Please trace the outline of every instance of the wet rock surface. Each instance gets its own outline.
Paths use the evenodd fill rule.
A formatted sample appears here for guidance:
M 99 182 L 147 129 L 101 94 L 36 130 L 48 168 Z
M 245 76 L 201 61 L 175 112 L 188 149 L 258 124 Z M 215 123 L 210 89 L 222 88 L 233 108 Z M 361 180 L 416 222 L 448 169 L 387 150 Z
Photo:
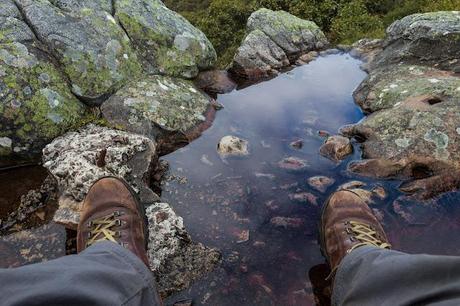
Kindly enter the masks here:
M 349 139 L 345 137 L 341 136 L 332 136 L 327 138 L 325 142 L 320 149 L 320 154 L 332 160 L 337 161 L 343 160 L 345 158 L 353 152 L 353 148 Z
M 231 78 L 228 72 L 223 70 L 212 70 L 210 71 L 205 71 L 200 73 L 194 81 L 195 85 L 204 91 L 209 94 L 223 94 L 228 93 L 234 90 L 238 86 Z
M 294 62 L 302 55 L 312 51 L 323 49 L 328 45 L 328 41 L 323 33 L 316 24 L 310 21 L 303 20 L 283 11 L 273 11 L 266 9 L 260 9 L 252 14 L 248 20 L 247 27 L 248 34 L 243 41 L 234 58 L 231 69 L 232 73 L 244 78 L 255 80 L 268 77 L 272 75 L 276 75 L 278 71 Z
M 249 147 L 248 149 L 249 144 L 246 140 L 239 138 L 235 136 L 224 136 L 220 141 L 217 146 L 217 150 L 220 156 L 224 158 L 229 157 L 241 157 L 249 155 Z
M 212 115 L 214 102 L 210 97 L 203 93 L 190 81 L 164 76 L 151 76 L 129 84 L 111 97 L 102 107 L 102 114 L 110 126 L 146 136 L 159 143 L 159 150 L 164 154 L 187 144 L 195 137 L 193 129 L 209 121 L 208 116 Z

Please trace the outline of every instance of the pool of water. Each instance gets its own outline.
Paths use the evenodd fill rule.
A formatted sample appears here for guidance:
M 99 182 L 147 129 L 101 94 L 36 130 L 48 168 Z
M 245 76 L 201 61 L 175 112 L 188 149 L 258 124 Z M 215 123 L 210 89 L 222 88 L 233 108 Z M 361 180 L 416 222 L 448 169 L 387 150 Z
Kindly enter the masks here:
M 227 94 L 218 96 L 218 102 L 225 106 L 217 115 L 212 127 L 187 147 L 165 157 L 171 167 L 171 174 L 178 179 L 164 185 L 163 196 L 184 219 L 186 226 L 194 239 L 221 250 L 223 255 L 223 263 L 218 269 L 188 290 L 170 298 L 169 302 L 191 298 L 196 305 L 328 305 L 330 289 L 324 279 L 329 272 L 317 244 L 317 228 L 321 207 L 327 196 L 341 184 L 357 179 L 371 186 L 380 186 L 386 190 L 387 197 L 373 204 L 373 208 L 380 217 L 395 247 L 406 251 L 451 254 L 460 253 L 456 245 L 446 246 L 445 241 L 460 240 L 451 233 L 458 228 L 460 212 L 455 204 L 459 197 L 457 193 L 448 194 L 437 200 L 421 204 L 405 198 L 397 191 L 398 181 L 381 182 L 355 177 L 346 171 L 346 165 L 351 160 L 360 158 L 359 146 L 355 144 L 355 154 L 341 163 L 335 163 L 319 155 L 319 149 L 324 140 L 318 132 L 323 131 L 333 134 L 344 124 L 356 123 L 364 116 L 353 100 L 352 92 L 367 75 L 360 69 L 361 62 L 345 54 L 321 57 L 309 64 L 295 69 L 269 81 Z M 225 135 L 233 135 L 249 141 L 250 154 L 247 158 L 221 159 L 215 149 L 219 141 Z M 309 166 L 303 171 L 292 173 L 279 168 L 276 164 L 285 157 L 295 157 L 308 161 Z M 308 185 L 307 178 L 318 175 L 327 176 L 336 182 L 323 193 L 319 192 Z M 296 200 L 294 194 L 307 192 L 314 196 L 313 201 Z M 304 143 L 301 149 L 291 148 L 290 143 L 300 140 Z

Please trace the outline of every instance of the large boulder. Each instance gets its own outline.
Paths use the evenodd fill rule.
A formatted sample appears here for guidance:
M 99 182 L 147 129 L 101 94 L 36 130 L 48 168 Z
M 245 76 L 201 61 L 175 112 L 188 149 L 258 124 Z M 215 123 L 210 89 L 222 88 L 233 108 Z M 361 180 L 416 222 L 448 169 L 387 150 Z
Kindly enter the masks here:
M 0 43 L 0 167 L 19 164 L 26 162 L 37 162 L 40 158 L 42 148 L 54 138 L 72 129 L 81 126 L 94 117 L 87 108 L 72 95 L 63 76 L 53 64 L 51 58 L 43 51 L 35 47 L 33 43 L 26 43 L 14 42 Z M 30 37 L 19 36 L 28 40 Z
M 398 65 L 394 66 L 389 66 L 373 70 L 368 77 L 356 90 L 354 94 L 355 101 L 365 112 L 370 113 L 384 109 L 391 108 L 410 97 L 425 96 L 428 103 L 433 104 L 439 103 L 448 98 L 455 98 L 460 99 L 460 78 L 452 72 L 443 71 L 424 66 L 406 65 Z
M 29 24 L 40 41 L 45 44 L 53 57 L 59 61 L 59 65 L 71 82 L 73 93 L 90 104 L 99 104 L 110 94 L 122 86 L 126 81 L 140 72 L 140 65 L 134 52 L 131 48 L 129 38 L 111 15 L 107 12 L 85 7 L 80 9 L 62 10 L 45 0 L 18 0 L 17 2 Z
M 155 202 L 159 198 L 148 187 L 151 171 L 156 160 L 156 148 L 154 142 L 143 136 L 92 125 L 88 125 L 76 132 L 71 132 L 57 138 L 43 150 L 43 164 L 57 181 L 60 190 L 59 201 L 59 207 L 54 217 L 55 221 L 65 225 L 70 228 L 75 228 L 78 224 L 82 202 L 92 184 L 100 178 L 106 176 L 115 176 L 124 178 L 139 194 L 141 201 L 146 204 Z
M 455 11 L 451 12 L 444 11 L 410 15 L 393 23 L 387 30 L 387 37 L 385 43 L 385 50 L 377 56 L 372 66 L 375 67 L 400 62 L 421 64 L 435 67 L 446 70 L 451 70 L 456 72 L 460 72 L 460 12 Z
M 248 20 L 247 27 L 248 35 L 243 41 L 235 56 L 231 69 L 233 73 L 246 78 L 255 79 L 273 74 L 282 68 L 288 66 L 302 55 L 314 50 L 319 50 L 324 48 L 329 44 L 324 34 L 314 22 L 304 20 L 283 11 L 273 11 L 263 8 L 253 13 Z
M 160 147 L 161 154 L 167 153 L 187 144 L 195 137 L 195 131 L 207 122 L 207 117 L 214 113 L 213 100 L 196 88 L 191 81 L 164 76 L 150 76 L 138 81 L 132 82 L 113 95 L 102 107 L 102 113 L 108 124 L 119 129 L 145 135 L 157 141 Z
M 213 46 L 202 32 L 190 24 L 185 18 L 170 10 L 159 0 L 116 0 L 115 5 L 116 16 L 135 45 L 142 59 L 146 70 L 150 72 L 190 78 L 197 76 L 199 71 L 211 68 L 214 64 L 217 57 Z

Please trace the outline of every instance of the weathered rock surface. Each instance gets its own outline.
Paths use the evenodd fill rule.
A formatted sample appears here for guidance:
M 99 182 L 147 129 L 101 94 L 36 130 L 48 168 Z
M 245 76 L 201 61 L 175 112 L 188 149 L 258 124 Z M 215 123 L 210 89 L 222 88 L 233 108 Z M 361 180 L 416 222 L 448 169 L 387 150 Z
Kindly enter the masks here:
M 196 136 L 194 130 L 207 122 L 207 117 L 212 116 L 214 111 L 212 99 L 198 90 L 191 81 L 164 76 L 151 76 L 138 81 L 134 81 L 120 90 L 102 105 L 102 115 L 112 127 L 144 135 L 158 142 L 160 154 L 168 153 L 187 144 Z
M 58 60 L 61 67 L 71 82 L 73 93 L 91 104 L 100 104 L 108 95 L 119 88 L 129 79 L 133 77 L 141 70 L 135 54 L 131 48 L 129 38 L 118 25 L 114 18 L 109 13 L 85 7 L 81 9 L 62 10 L 54 6 L 49 2 L 44 0 L 17 0 L 19 5 L 25 17 L 40 41 L 47 46 L 52 55 Z
M 353 152 L 353 148 L 348 138 L 341 136 L 330 136 L 320 148 L 320 154 L 334 161 L 339 161 L 345 158 Z
M 57 181 L 61 192 L 59 200 L 59 208 L 55 215 L 54 220 L 69 227 L 75 227 L 78 223 L 81 204 L 91 185 L 99 178 L 110 175 L 124 178 L 138 192 L 142 202 L 146 204 L 155 202 L 159 199 L 147 186 L 149 181 L 152 164 L 156 159 L 155 143 L 146 137 L 97 126 L 90 125 L 75 132 L 71 132 L 57 138 L 43 150 L 43 165 L 47 168 Z
M 224 136 L 219 142 L 217 146 L 217 150 L 219 155 L 224 158 L 229 157 L 240 157 L 249 155 L 248 141 L 242 139 L 235 136 Z
M 41 50 L 33 46 L 34 42 L 19 42 L 14 41 L 0 44 L 0 167 L 18 164 L 25 162 L 35 162 L 39 160 L 42 148 L 54 138 L 72 129 L 83 125 L 93 117 L 86 107 L 75 98 L 68 88 L 64 77 L 54 66 L 51 59 Z M 28 40 L 30 36 L 19 36 L 18 38 Z
M 309 164 L 308 161 L 295 157 L 287 157 L 280 160 L 277 164 L 277 166 L 281 169 L 286 170 L 290 172 L 302 172 L 309 168 Z
M 387 37 L 385 41 L 385 49 L 376 57 L 372 67 L 374 67 L 402 62 L 407 63 L 413 63 L 432 66 L 442 69 L 460 72 L 460 46 L 459 42 L 460 38 L 460 12 L 432 12 L 430 13 L 410 15 L 393 23 L 387 30 Z
M 379 39 L 361 39 L 353 44 L 350 48 L 349 52 L 351 56 L 361 59 L 365 62 L 361 67 L 364 71 L 369 71 L 369 67 L 373 62 L 375 58 L 383 49 L 383 40 Z
M 357 124 L 342 128 L 342 132 L 345 136 L 354 137 L 361 143 L 364 160 L 351 163 L 348 169 L 365 176 L 387 178 L 416 179 L 402 185 L 400 190 L 425 198 L 460 187 L 460 183 L 455 174 L 460 170 L 460 115 L 460 79 L 454 72 L 459 71 L 460 46 L 458 42 L 460 38 L 460 12 L 436 12 L 432 13 L 411 15 L 393 23 L 387 30 L 387 36 L 382 51 L 376 55 L 370 66 L 371 70 L 369 77 L 358 87 L 354 94 L 355 100 L 369 116 Z
M 368 77 L 356 90 L 354 94 L 355 101 L 365 112 L 370 113 L 380 110 L 395 107 L 408 98 L 424 96 L 427 104 L 437 104 L 449 98 L 460 99 L 460 78 L 453 73 L 423 66 L 409 65 L 399 65 L 395 66 L 390 66 L 378 69 L 372 71 Z
M 206 70 L 213 67 L 217 57 L 213 46 L 202 32 L 193 26 L 183 17 L 167 8 L 160 0 L 117 0 L 115 4 L 115 15 L 118 19 L 135 45 L 138 52 L 143 61 L 146 70 L 152 73 L 161 73 L 173 76 L 179 76 L 187 78 L 194 78 L 200 70 Z
M 163 297 L 186 288 L 190 286 L 193 281 L 214 269 L 220 260 L 220 254 L 217 250 L 208 248 L 199 243 L 193 243 L 184 226 L 182 218 L 176 215 L 168 203 L 156 203 L 147 208 L 146 212 L 149 223 L 149 247 L 148 252 L 151 268 L 155 273 L 157 279 L 158 289 Z
M 250 79 L 259 79 L 276 74 L 278 70 L 288 66 L 302 55 L 311 51 L 323 49 L 329 44 L 324 34 L 315 23 L 298 18 L 284 11 L 273 11 L 266 9 L 260 9 L 252 14 L 248 20 L 247 27 L 248 34 L 242 43 L 235 56 L 232 64 L 231 71 L 239 76 Z
M 335 180 L 332 178 L 324 176 L 313 176 L 315 177 L 310 177 L 307 181 L 310 186 L 319 191 L 322 193 L 326 192 L 327 189 L 335 183 Z

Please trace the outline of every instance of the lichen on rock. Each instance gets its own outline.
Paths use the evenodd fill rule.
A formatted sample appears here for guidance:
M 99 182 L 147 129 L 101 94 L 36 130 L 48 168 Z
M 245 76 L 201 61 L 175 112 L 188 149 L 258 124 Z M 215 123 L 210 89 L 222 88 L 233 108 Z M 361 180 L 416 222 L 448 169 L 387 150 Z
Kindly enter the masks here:
M 144 64 L 144 68 L 151 73 L 160 73 L 178 77 L 193 78 L 198 75 L 198 71 L 212 68 L 217 58 L 216 52 L 207 38 L 201 31 L 194 27 L 182 16 L 170 10 L 159 0 L 119 0 L 115 2 L 116 16 L 133 42 Z
M 81 98 L 91 105 L 101 103 L 107 95 L 118 89 L 129 79 L 136 76 L 141 71 L 136 55 L 131 48 L 129 39 L 114 19 L 109 13 L 86 7 L 80 9 L 62 10 L 45 0 L 18 0 L 17 2 L 29 24 L 31 25 L 39 40 L 46 45 L 51 53 L 58 61 L 71 83 L 73 93 Z
M 0 43 L 0 108 L 0 136 L 2 140 L 0 146 L 1 166 L 16 164 L 26 161 L 35 161 L 39 160 L 42 148 L 54 138 L 74 128 L 81 126 L 94 117 L 89 110 L 72 95 L 61 73 L 56 69 L 51 60 L 43 51 L 29 44 L 25 45 L 19 42 Z
M 143 136 L 110 129 L 93 125 L 89 125 L 76 132 L 71 132 L 57 138 L 43 150 L 43 165 L 55 177 L 61 191 L 59 202 L 60 207 L 54 217 L 55 221 L 74 228 L 78 223 L 81 204 L 91 185 L 100 178 L 106 176 L 115 176 L 123 178 L 132 185 L 136 192 L 138 192 L 143 203 L 154 203 L 158 198 L 147 186 L 152 165 L 156 158 L 156 152 L 155 143 Z
M 207 121 L 206 115 L 208 111 L 212 110 L 212 99 L 197 89 L 191 81 L 164 76 L 149 76 L 129 84 L 120 90 L 102 105 L 102 113 L 109 125 L 121 129 L 145 135 L 157 141 L 162 148 L 159 148 L 162 153 L 169 152 L 174 149 L 188 144 L 191 139 L 188 132 Z

